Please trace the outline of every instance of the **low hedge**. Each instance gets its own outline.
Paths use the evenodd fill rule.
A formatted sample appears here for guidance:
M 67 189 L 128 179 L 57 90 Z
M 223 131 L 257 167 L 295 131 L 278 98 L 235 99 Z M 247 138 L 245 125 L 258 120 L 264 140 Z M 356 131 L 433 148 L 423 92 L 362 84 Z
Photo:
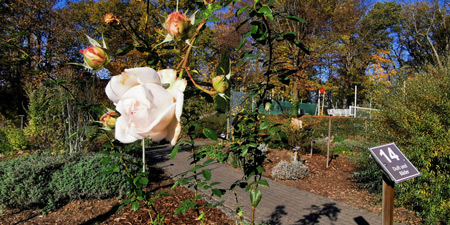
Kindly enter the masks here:
M 34 154 L 0 163 L 0 199 L 1 207 L 25 209 L 41 209 L 45 212 L 52 210 L 61 206 L 74 199 L 97 198 L 106 198 L 121 195 L 127 186 L 124 173 L 107 173 L 107 167 L 102 164 L 103 155 L 98 154 L 90 155 L 78 155 L 60 154 L 54 155 L 44 152 L 39 152 Z M 118 162 L 117 157 L 114 161 Z

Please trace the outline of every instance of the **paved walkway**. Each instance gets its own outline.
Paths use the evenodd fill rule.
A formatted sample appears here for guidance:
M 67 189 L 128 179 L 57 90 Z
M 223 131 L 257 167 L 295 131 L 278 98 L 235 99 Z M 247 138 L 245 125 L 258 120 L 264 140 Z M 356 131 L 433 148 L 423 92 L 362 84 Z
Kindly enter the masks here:
M 280 224 L 310 225 L 317 224 L 350 225 L 353 224 L 363 225 L 372 224 L 381 224 L 381 216 L 371 212 L 337 201 L 305 191 L 301 190 L 267 179 L 270 187 L 261 187 L 262 199 L 256 211 L 255 218 L 255 223 Z M 189 158 L 191 153 L 187 151 L 180 151 L 176 156 L 174 160 L 170 160 L 169 156 L 171 151 L 170 148 L 160 148 L 156 149 L 149 149 L 146 156 L 154 163 L 165 170 L 171 177 L 175 179 L 185 172 L 192 168 Z M 242 177 L 242 172 L 223 164 L 217 163 L 213 163 L 207 166 L 212 172 L 212 177 L 211 182 L 221 182 L 221 184 L 214 187 L 228 189 L 234 182 Z M 239 204 L 243 210 L 245 219 L 249 222 L 251 213 L 251 207 L 249 193 L 238 187 L 236 189 Z M 232 191 L 228 191 L 220 198 L 215 198 L 216 201 L 224 201 L 224 206 L 233 211 L 236 209 L 236 198 Z M 212 192 L 208 191 L 203 193 L 209 196 Z

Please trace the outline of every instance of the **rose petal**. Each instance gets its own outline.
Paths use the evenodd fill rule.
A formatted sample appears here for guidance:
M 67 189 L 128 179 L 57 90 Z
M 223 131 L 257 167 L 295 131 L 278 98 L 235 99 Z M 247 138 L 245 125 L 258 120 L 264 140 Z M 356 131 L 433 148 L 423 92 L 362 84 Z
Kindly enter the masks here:
M 132 74 L 137 76 L 137 81 L 140 83 L 138 84 L 152 83 L 161 85 L 161 80 L 157 72 L 153 69 L 149 67 L 139 67 L 137 68 L 125 69 L 125 72 L 129 74 Z
M 170 84 L 172 86 L 176 79 L 177 73 L 175 70 L 171 69 L 166 69 L 158 71 L 159 77 L 160 75 L 161 83 L 164 84 Z
M 167 132 L 166 140 L 170 141 L 171 146 L 172 145 L 176 145 L 176 143 L 181 133 L 181 124 L 179 121 L 175 120 L 173 120 L 169 125 L 167 128 Z
M 130 136 L 129 128 L 127 125 L 127 123 L 124 117 L 121 116 L 117 118 L 115 129 L 115 138 L 119 141 L 123 143 L 131 143 L 139 139 L 131 135 Z
M 132 75 L 125 73 L 120 74 L 122 75 L 117 75 L 112 77 L 110 81 L 108 83 L 105 89 L 106 94 L 110 100 L 116 103 L 120 100 L 125 93 L 131 88 L 137 85 L 138 85 L 137 79 L 136 75 Z
M 177 120 L 180 121 L 181 121 L 182 110 L 183 108 L 184 98 L 184 94 L 180 91 L 176 90 L 175 92 L 176 94 L 176 98 L 175 96 L 176 102 L 175 101 L 176 105 L 175 114 Z

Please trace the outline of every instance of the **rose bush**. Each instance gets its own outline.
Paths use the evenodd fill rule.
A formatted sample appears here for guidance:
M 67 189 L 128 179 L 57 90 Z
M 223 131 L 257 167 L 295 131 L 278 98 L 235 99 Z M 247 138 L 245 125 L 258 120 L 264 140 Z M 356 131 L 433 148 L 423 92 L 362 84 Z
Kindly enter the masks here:
M 186 86 L 186 80 L 182 79 L 176 78 L 176 71 L 172 70 L 165 70 L 158 72 L 151 68 L 147 67 L 140 68 L 126 69 L 122 74 L 112 77 L 106 87 L 105 91 L 109 99 L 113 101 L 116 106 L 116 110 L 121 114 L 117 119 L 115 127 L 115 138 L 123 143 L 131 143 L 137 140 L 146 138 L 148 137 L 157 142 L 166 139 L 174 146 L 181 132 L 181 118 L 184 96 L 183 92 Z

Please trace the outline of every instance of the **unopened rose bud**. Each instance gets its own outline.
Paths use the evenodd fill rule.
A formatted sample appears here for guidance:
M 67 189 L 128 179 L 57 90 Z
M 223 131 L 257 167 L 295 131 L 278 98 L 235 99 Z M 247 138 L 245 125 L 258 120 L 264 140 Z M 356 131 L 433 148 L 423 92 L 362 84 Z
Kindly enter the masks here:
M 101 116 L 100 121 L 102 122 L 103 126 L 109 128 L 113 128 L 115 127 L 116 119 L 119 116 L 118 113 L 114 112 L 107 112 Z
M 217 76 L 212 79 L 213 88 L 220 93 L 223 93 L 229 88 L 230 84 L 228 80 L 226 79 L 225 75 L 219 75 L 221 76 Z
M 93 69 L 96 70 L 102 68 L 107 61 L 108 57 L 106 53 L 102 48 L 94 46 L 90 46 L 87 48 L 79 51 L 83 54 L 85 63 Z
M 120 18 L 117 16 L 111 13 L 106 13 L 108 14 L 105 14 L 104 18 L 104 22 L 107 24 L 112 25 L 116 25 L 120 24 Z
M 168 17 L 165 23 L 165 27 L 168 33 L 173 37 L 177 39 L 182 38 L 186 35 L 189 29 L 190 25 L 191 25 L 190 20 L 186 15 L 179 12 L 172 12 Z

